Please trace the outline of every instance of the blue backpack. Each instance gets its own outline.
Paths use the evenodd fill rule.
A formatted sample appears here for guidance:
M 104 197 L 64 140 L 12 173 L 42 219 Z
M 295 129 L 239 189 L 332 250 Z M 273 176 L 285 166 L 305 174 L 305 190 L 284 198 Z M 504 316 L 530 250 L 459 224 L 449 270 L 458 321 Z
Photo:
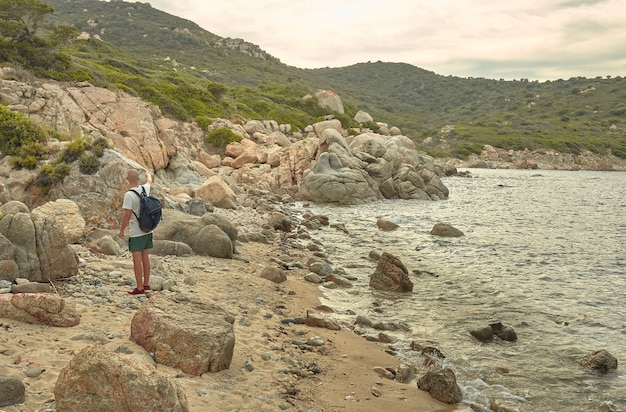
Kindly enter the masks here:
M 140 211 L 138 216 L 133 210 L 133 213 L 137 219 L 141 230 L 147 233 L 155 229 L 161 220 L 162 216 L 162 204 L 158 199 L 152 196 L 148 196 L 143 186 L 141 186 L 142 190 L 142 194 L 132 189 L 130 191 L 140 197 Z

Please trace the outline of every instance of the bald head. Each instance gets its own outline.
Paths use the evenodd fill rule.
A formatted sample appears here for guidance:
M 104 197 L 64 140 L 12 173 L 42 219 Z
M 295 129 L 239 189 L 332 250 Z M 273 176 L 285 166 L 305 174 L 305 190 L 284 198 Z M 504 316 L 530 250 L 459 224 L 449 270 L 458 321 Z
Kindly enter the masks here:
M 132 169 L 130 170 L 129 170 L 127 175 L 127 179 L 129 183 L 134 185 L 138 184 L 139 180 L 139 174 L 137 170 L 133 169 Z

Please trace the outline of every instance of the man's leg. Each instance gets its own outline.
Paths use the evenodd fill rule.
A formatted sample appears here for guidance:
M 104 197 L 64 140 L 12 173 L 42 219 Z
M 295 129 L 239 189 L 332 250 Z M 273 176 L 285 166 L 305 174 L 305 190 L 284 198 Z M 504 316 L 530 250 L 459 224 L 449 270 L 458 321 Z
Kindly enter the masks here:
M 149 249 L 146 249 L 141 252 L 141 256 L 143 273 L 143 283 L 141 283 L 142 287 L 149 286 L 149 283 L 151 271 L 149 256 Z
M 138 290 L 142 290 L 144 285 L 143 280 L 144 267 L 143 262 L 143 251 L 133 251 L 132 253 L 134 269 L 135 278 L 137 287 Z

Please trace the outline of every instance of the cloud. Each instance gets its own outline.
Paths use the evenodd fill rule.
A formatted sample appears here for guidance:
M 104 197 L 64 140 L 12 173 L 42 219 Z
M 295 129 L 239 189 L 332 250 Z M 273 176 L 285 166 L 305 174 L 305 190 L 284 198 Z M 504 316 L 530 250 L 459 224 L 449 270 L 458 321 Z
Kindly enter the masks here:
M 223 37 L 237 37 L 256 44 L 285 63 L 300 68 L 338 67 L 369 61 L 404 62 L 445 75 L 497 78 L 526 78 L 543 80 L 577 76 L 623 75 L 626 67 L 621 51 L 626 43 L 626 27 L 621 20 L 626 6 L 626 0 L 572 0 L 568 1 L 540 0 L 440 0 L 436 1 L 372 0 L 232 0 L 225 2 L 214 0 L 154 0 L 150 3 L 155 7 L 195 22 L 205 29 Z

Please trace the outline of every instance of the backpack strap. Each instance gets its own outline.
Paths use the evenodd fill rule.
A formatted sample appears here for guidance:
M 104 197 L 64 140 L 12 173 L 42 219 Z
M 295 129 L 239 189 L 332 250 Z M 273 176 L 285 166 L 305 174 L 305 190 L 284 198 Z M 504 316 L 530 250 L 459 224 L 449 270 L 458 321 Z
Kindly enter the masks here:
M 132 192 L 137 195 L 140 199 L 140 200 L 145 196 L 147 195 L 145 189 L 142 184 L 142 186 L 140 186 L 142 189 L 142 194 L 138 193 L 138 192 L 132 189 L 127 190 L 130 192 Z M 131 209 L 131 211 L 136 218 L 138 220 L 139 220 L 139 216 Z

